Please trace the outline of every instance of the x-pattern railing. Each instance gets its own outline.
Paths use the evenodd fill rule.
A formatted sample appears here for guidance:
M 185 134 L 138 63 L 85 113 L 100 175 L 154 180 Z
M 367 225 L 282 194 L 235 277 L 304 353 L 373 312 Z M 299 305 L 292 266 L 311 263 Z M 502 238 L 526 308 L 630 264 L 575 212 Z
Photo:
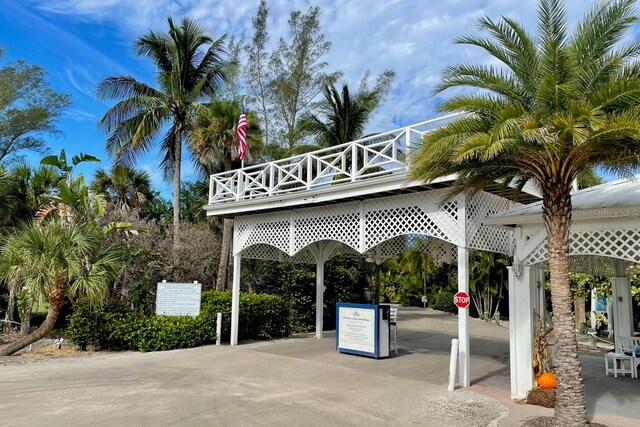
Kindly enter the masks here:
M 355 141 L 271 162 L 247 167 L 210 176 L 209 204 L 221 203 L 274 196 L 301 191 L 328 188 L 345 183 L 356 182 L 382 176 L 406 172 L 411 152 L 421 137 L 436 125 L 460 115 L 452 114 L 391 131 L 366 137 Z

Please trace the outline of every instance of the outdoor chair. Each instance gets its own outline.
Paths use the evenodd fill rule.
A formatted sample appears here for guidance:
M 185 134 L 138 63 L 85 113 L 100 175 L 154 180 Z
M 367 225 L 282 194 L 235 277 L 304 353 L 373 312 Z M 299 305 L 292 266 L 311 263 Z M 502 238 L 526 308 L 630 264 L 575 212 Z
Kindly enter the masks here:
M 392 329 L 392 343 L 391 350 L 394 350 L 396 354 L 398 353 L 397 336 L 397 328 L 398 330 L 397 321 L 397 314 L 398 310 L 397 307 L 390 306 L 390 326 Z
M 638 378 L 638 366 L 640 366 L 640 338 L 636 337 L 621 337 L 620 340 L 620 352 L 626 356 L 631 358 L 631 368 L 633 377 Z

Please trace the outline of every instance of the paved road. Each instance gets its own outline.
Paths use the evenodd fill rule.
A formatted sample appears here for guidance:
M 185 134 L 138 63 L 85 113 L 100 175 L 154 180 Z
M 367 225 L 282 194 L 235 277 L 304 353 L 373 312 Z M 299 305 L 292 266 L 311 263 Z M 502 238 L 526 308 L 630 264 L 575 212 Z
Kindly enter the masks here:
M 447 381 L 450 340 L 458 333 L 456 316 L 431 311 L 414 309 L 400 311 L 399 354 L 385 360 L 375 360 L 336 353 L 333 334 L 324 339 L 303 338 L 242 345 L 238 347 L 214 346 L 158 353 L 114 353 L 2 366 L 0 359 L 0 425 L 217 425 L 224 426 L 271 425 L 344 426 L 381 425 L 511 426 L 528 416 L 552 414 L 548 409 L 513 404 L 509 398 L 508 359 L 508 329 L 471 319 L 471 390 L 448 393 L 444 388 Z M 603 415 L 624 415 L 638 420 L 619 420 L 609 425 L 640 425 L 640 380 L 605 378 L 601 355 L 584 355 L 586 389 L 590 410 Z

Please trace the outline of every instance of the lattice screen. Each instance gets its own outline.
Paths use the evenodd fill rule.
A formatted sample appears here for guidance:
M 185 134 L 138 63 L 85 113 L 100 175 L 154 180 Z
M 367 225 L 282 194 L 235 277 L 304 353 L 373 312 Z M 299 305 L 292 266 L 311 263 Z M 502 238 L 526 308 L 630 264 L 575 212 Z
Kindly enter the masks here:
M 630 229 L 611 229 L 607 230 L 595 230 L 572 233 L 570 237 L 570 253 L 574 259 L 571 271 L 580 272 L 598 271 L 612 273 L 613 259 L 620 259 L 635 263 L 640 262 L 640 230 Z M 523 264 L 530 265 L 545 263 L 548 259 L 546 246 L 548 241 L 544 239 L 525 259 Z
M 486 193 L 479 193 L 466 203 L 467 209 L 466 219 L 459 211 L 460 199 L 446 200 L 448 189 L 441 189 L 353 202 L 236 217 L 235 224 L 234 253 L 243 252 L 244 257 L 302 262 L 315 262 L 306 247 L 315 242 L 329 240 L 340 242 L 331 255 L 348 254 L 374 254 L 378 257 L 388 258 L 402 252 L 418 242 L 422 250 L 431 253 L 439 262 L 449 262 L 453 259 L 455 246 L 466 244 L 461 221 L 467 220 L 467 242 L 470 249 L 481 249 L 510 254 L 512 237 L 509 231 L 482 225 L 481 221 L 486 215 L 518 205 L 503 198 Z

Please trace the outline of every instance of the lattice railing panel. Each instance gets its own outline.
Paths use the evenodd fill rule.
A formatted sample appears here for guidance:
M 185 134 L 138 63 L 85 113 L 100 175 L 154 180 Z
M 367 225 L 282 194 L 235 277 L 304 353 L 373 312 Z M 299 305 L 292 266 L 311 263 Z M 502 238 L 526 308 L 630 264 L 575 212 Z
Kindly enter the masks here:
M 257 216 L 253 216 L 247 222 L 236 220 L 236 226 L 240 227 L 237 233 L 239 237 L 238 246 L 243 249 L 253 245 L 264 243 L 276 247 L 288 255 L 290 252 L 290 225 L 289 221 L 282 220 L 278 221 L 262 222 L 255 218 Z
M 616 259 L 620 259 L 632 262 L 640 262 L 640 230 L 632 229 L 610 229 L 606 230 L 594 230 L 571 233 L 570 240 L 570 255 L 601 256 Z M 546 250 L 547 241 L 545 238 L 525 259 L 525 263 L 529 265 L 539 264 L 548 260 L 547 249 Z
M 226 203 L 250 199 L 272 197 L 287 193 L 316 189 L 373 178 L 394 173 L 403 173 L 407 171 L 407 159 L 417 141 L 428 131 L 450 119 L 463 115 L 458 113 L 415 124 L 404 128 L 381 133 L 354 141 L 275 161 L 211 175 L 210 181 L 209 204 Z
M 486 225 L 482 223 L 483 219 L 496 213 L 512 209 L 522 205 L 507 199 L 482 191 L 475 194 L 468 199 L 466 204 L 467 222 L 467 240 L 471 248 L 512 255 L 514 249 L 513 238 L 513 234 L 511 231 L 498 227 Z

